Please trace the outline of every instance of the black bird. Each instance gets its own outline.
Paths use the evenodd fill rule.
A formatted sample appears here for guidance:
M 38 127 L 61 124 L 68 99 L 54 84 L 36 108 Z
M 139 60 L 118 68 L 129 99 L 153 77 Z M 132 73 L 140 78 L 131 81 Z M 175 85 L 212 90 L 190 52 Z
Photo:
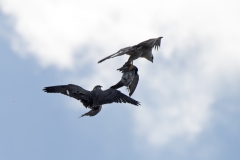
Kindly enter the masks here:
M 90 108 L 91 110 L 81 116 L 94 116 L 100 112 L 103 104 L 107 104 L 115 102 L 118 103 L 129 103 L 137 106 L 141 104 L 140 103 L 117 90 L 113 89 L 101 90 L 102 86 L 98 85 L 95 86 L 92 91 L 88 91 L 79 86 L 73 84 L 69 84 L 67 85 L 63 85 L 46 87 L 42 90 L 48 93 L 60 93 L 74 98 L 80 101 L 86 108 Z
M 117 89 L 123 86 L 126 86 L 128 91 L 129 91 L 129 96 L 131 96 L 135 90 L 137 86 L 139 80 L 139 76 L 137 72 L 138 72 L 138 68 L 135 66 L 127 62 L 120 68 L 116 70 L 118 70 L 123 73 L 121 80 L 115 85 L 114 85 L 109 88 L 116 89 Z
M 139 58 L 140 57 L 141 57 L 145 58 L 153 63 L 153 59 L 152 48 L 158 49 L 158 47 L 160 48 L 161 43 L 161 39 L 164 37 L 157 37 L 159 38 L 150 39 L 142 42 L 136 45 L 127 47 L 125 48 L 120 49 L 119 51 L 113 54 L 106 57 L 98 62 L 99 63 L 100 63 L 108 59 L 113 58 L 119 56 L 121 56 L 125 54 L 130 55 L 129 60 L 128 58 L 128 63 L 134 62 L 132 61 Z

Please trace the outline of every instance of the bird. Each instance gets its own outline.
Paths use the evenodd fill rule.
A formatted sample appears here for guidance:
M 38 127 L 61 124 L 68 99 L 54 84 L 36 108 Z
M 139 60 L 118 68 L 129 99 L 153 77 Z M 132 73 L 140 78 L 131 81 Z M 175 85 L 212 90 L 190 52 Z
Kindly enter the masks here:
M 140 57 L 141 57 L 145 58 L 153 63 L 153 58 L 154 58 L 152 53 L 152 49 L 154 48 L 158 50 L 158 48 L 160 48 L 161 43 L 161 39 L 164 37 L 159 37 L 157 38 L 149 39 L 138 44 L 133 46 L 126 47 L 121 49 L 117 52 L 104 58 L 97 63 L 100 63 L 108 59 L 113 58 L 119 56 L 121 56 L 125 54 L 130 55 L 130 56 L 127 62 L 130 63 L 139 58 Z
M 115 85 L 114 85 L 109 88 L 116 89 L 117 89 L 121 87 L 126 86 L 128 91 L 129 91 L 129 96 L 131 96 L 135 90 L 137 86 L 139 80 L 138 69 L 137 67 L 133 65 L 128 63 L 127 61 L 121 68 L 117 69 L 118 70 L 123 73 L 121 80 Z
M 42 91 L 49 93 L 60 93 L 69 96 L 78 100 L 87 108 L 91 109 L 90 111 L 82 115 L 81 117 L 86 116 L 90 116 L 90 117 L 94 116 L 100 112 L 102 108 L 102 105 L 111 103 L 115 102 L 116 103 L 129 103 L 133 105 L 139 106 L 140 104 L 141 103 L 124 94 L 117 90 L 110 88 L 106 90 L 101 90 L 102 86 L 101 85 L 97 85 L 90 91 L 86 90 L 79 86 L 74 84 L 69 84 L 67 85 L 62 85 L 45 87 Z

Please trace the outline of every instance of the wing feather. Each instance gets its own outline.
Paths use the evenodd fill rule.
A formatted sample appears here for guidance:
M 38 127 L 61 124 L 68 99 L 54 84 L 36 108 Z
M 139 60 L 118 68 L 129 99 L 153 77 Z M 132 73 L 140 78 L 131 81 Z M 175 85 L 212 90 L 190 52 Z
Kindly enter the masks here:
M 135 48 L 144 47 L 148 47 L 157 49 L 160 48 L 161 43 L 161 39 L 164 37 L 157 37 L 159 38 L 149 39 L 138 44 L 133 47 Z
M 139 80 L 139 76 L 137 73 L 134 77 L 133 81 L 132 82 L 129 87 L 130 93 L 129 91 L 129 96 L 131 96 L 135 90 L 137 86 Z
M 90 96 L 90 92 L 86 90 L 79 86 L 72 84 L 67 84 L 69 85 L 64 85 L 52 86 L 46 87 L 42 90 L 45 92 L 50 93 L 59 93 L 63 94 L 67 96 L 69 96 L 78 100 L 80 100 L 87 101 L 88 99 L 89 94 Z
M 131 98 L 117 90 L 110 88 L 106 90 L 101 92 L 101 96 L 100 94 L 98 100 L 97 104 L 100 105 L 107 104 L 115 102 L 116 103 L 129 103 L 137 106 L 141 103 Z
M 100 63 L 108 59 L 113 58 L 119 56 L 123 56 L 121 55 L 128 54 L 130 51 L 131 53 L 132 47 L 126 47 L 119 50 L 119 51 L 106 57 L 99 61 L 97 62 Z

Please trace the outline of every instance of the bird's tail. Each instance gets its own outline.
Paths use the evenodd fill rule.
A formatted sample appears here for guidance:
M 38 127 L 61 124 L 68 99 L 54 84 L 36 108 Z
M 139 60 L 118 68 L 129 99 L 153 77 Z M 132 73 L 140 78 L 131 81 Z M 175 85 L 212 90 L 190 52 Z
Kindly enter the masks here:
M 80 117 L 79 118 L 83 117 L 84 116 L 90 116 L 90 117 L 94 116 L 100 112 L 102 107 L 103 106 L 98 106 L 100 107 L 96 107 L 91 110 L 88 112 L 84 114 Z
M 110 87 L 110 88 L 115 89 L 116 89 L 120 88 L 124 86 L 123 82 L 120 80 L 117 84 Z

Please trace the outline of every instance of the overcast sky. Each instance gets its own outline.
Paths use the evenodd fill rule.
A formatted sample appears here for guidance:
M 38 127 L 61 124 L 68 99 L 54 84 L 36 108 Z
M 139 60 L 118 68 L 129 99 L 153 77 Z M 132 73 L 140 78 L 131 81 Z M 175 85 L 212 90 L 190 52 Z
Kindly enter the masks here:
M 240 136 L 240 98 L 240 39 L 240 2 L 236 0 L 209 0 L 193 1 L 187 0 L 179 1 L 175 0 L 121 1 L 116 2 L 108 0 L 98 1 L 90 0 L 86 1 L 76 0 L 63 1 L 59 0 L 0 0 L 0 44 L 1 52 L 0 65 L 1 81 L 0 122 L 0 159 L 10 160 L 15 159 L 121 159 L 202 159 L 211 160 L 239 159 Z M 47 94 L 42 91 L 43 87 L 71 83 L 79 85 L 86 89 L 90 90 L 99 83 L 105 90 L 120 80 L 122 74 L 115 70 L 122 66 L 129 56 L 122 56 L 97 64 L 98 61 L 106 56 L 116 52 L 121 48 L 134 45 L 150 38 L 155 38 L 163 36 L 160 50 L 154 50 L 154 64 L 142 58 L 133 62 L 139 69 L 140 80 L 137 88 L 132 97 L 141 102 L 141 106 L 137 107 L 127 104 L 111 104 L 105 105 L 100 113 L 94 117 L 77 118 L 87 111 L 77 100 L 58 94 Z M 126 88 L 121 88 L 122 93 L 127 94 Z

